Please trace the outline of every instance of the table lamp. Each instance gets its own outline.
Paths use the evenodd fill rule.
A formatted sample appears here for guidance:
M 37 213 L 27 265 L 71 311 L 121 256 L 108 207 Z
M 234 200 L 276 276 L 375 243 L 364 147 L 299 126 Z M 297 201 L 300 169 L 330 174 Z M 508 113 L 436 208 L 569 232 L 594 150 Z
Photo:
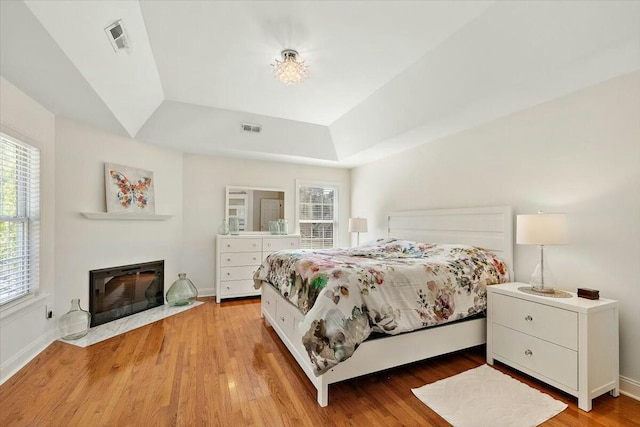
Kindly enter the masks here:
M 360 232 L 367 232 L 367 218 L 349 218 L 348 229 L 349 232 L 353 232 L 357 233 L 357 246 L 359 246 L 359 236 Z
M 553 214 L 538 212 L 537 214 L 521 215 L 517 215 L 516 243 L 524 245 L 540 245 L 540 257 L 537 265 L 530 279 L 530 283 L 533 291 L 543 293 L 554 293 L 553 280 L 548 271 L 545 277 L 545 268 L 548 270 L 544 257 L 544 246 L 549 245 L 561 245 L 567 243 L 567 223 L 565 214 Z

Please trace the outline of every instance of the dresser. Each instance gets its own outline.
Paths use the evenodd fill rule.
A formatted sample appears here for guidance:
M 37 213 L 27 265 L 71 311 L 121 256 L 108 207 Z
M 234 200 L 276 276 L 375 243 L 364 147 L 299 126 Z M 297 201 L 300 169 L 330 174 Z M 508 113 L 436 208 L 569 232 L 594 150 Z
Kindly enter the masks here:
M 300 235 L 293 235 L 247 234 L 233 236 L 229 235 L 216 235 L 216 261 L 215 266 L 216 300 L 219 304 L 222 299 L 230 298 L 261 295 L 261 291 L 254 288 L 253 275 L 264 259 L 272 252 L 285 249 L 296 249 L 300 247 Z
M 571 292 L 571 298 L 558 298 L 528 294 L 517 289 L 530 286 L 521 282 L 488 286 L 487 333 L 487 362 L 490 366 L 497 360 L 549 384 L 578 398 L 578 407 L 585 411 L 591 411 L 593 398 L 608 392 L 613 396 L 619 396 L 619 349 L 618 326 L 618 301 L 604 299 L 594 300 L 579 298 Z

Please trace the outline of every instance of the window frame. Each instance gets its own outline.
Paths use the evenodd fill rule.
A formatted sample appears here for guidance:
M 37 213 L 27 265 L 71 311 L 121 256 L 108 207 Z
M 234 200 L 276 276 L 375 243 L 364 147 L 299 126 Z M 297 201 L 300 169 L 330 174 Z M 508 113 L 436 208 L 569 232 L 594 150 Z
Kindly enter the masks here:
M 296 231 L 301 237 L 301 242 L 303 239 L 300 224 L 303 223 L 333 223 L 333 243 L 331 248 L 335 248 L 338 247 L 339 224 L 339 200 L 341 189 L 341 184 L 336 182 L 309 180 L 296 179 L 295 194 Z M 334 191 L 333 216 L 333 220 L 301 220 L 300 207 L 301 207 L 300 192 L 300 187 L 314 187 L 329 188 Z M 311 248 L 315 250 L 320 248 Z
M 22 224 L 23 229 L 16 239 L 27 245 L 28 253 L 22 261 L 23 266 L 20 270 L 21 276 L 15 282 L 26 282 L 26 286 L 23 292 L 0 302 L 0 310 L 4 316 L 5 312 L 38 295 L 40 274 L 41 240 L 41 212 L 42 208 L 41 195 L 42 154 L 39 146 L 26 137 L 22 136 L 16 136 L 6 131 L 3 127 L 0 131 L 0 137 L 9 143 L 23 148 L 29 153 L 25 164 L 28 164 L 28 169 L 22 175 L 22 179 L 26 180 L 25 188 L 16 187 L 16 215 L 0 216 L 0 221 L 7 223 L 15 223 Z M 0 167 L 5 156 L 0 150 Z M 21 286 L 14 283 L 16 287 Z

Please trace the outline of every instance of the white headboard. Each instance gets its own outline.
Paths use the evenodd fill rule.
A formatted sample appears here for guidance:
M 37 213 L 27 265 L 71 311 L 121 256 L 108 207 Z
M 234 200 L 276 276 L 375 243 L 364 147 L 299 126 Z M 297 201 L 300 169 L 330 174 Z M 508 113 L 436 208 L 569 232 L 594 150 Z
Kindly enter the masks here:
M 393 237 L 427 243 L 450 243 L 465 244 L 480 247 L 491 250 L 507 263 L 511 280 L 514 280 L 513 233 L 513 217 L 511 207 L 507 206 L 494 207 L 445 209 L 418 211 L 403 211 L 393 212 L 388 215 L 388 237 Z

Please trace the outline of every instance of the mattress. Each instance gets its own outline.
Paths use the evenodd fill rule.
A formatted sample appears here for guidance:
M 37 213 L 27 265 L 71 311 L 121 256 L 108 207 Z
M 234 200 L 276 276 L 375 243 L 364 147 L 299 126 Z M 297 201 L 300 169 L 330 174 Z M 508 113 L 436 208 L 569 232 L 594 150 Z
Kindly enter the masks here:
M 382 239 L 371 244 L 354 248 L 321 250 L 291 250 L 276 252 L 267 257 L 253 276 L 257 287 L 265 283 L 276 288 L 283 297 L 305 314 L 298 327 L 305 348 L 313 365 L 316 375 L 320 375 L 338 363 L 350 357 L 360 344 L 373 333 L 397 334 L 455 321 L 476 315 L 486 310 L 486 286 L 509 281 L 506 264 L 491 252 L 480 248 L 462 245 L 431 244 L 395 239 Z

